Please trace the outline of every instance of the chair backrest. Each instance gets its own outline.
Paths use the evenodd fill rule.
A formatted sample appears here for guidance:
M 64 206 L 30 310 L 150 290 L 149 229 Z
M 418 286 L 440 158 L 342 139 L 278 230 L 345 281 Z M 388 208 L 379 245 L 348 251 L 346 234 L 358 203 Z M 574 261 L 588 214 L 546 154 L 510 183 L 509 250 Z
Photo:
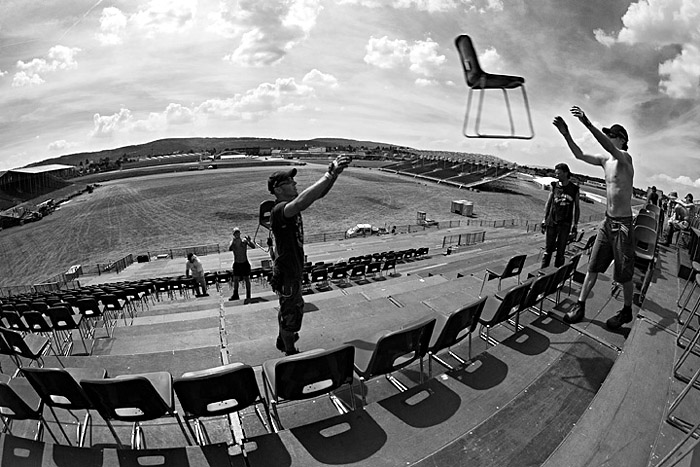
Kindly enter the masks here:
M 524 266 L 527 256 L 523 254 L 524 255 L 517 255 L 511 258 L 508 262 L 501 277 L 503 279 L 516 276 L 520 274 Z
M 100 379 L 85 379 L 79 382 L 92 404 L 103 418 L 124 421 L 144 421 L 156 419 L 170 412 L 170 408 L 165 403 L 149 380 L 145 376 L 130 375 L 125 377 Z
M 375 274 L 379 272 L 380 272 L 382 264 L 381 263 L 377 261 L 373 261 L 368 264 L 367 267 L 366 273 L 369 274 Z
M 644 226 L 652 229 L 656 231 L 658 228 L 658 222 L 654 216 L 646 215 L 641 213 L 636 216 L 635 221 L 635 226 L 638 225 Z
M 49 323 L 41 313 L 37 311 L 31 311 L 26 313 L 25 313 L 23 317 L 26 323 L 28 328 L 33 332 L 52 332 L 53 329 Z
M 645 209 L 654 213 L 658 217 L 661 213 L 661 209 L 659 206 L 649 203 L 645 205 L 644 208 Z
M 13 382 L 7 375 L 0 374 L 0 408 L 3 408 L 2 413 L 3 417 L 20 420 L 39 420 L 41 417 L 40 405 L 36 403 L 37 409 L 32 408 L 28 403 L 29 402 L 34 406 L 33 401 L 25 401 L 15 390 L 12 386 L 17 385 L 22 386 L 28 383 L 20 378 Z M 21 391 L 25 394 L 38 400 L 38 396 L 27 391 Z
M 77 300 L 76 305 L 80 313 L 86 316 L 90 317 L 95 316 L 99 316 L 101 313 L 99 306 L 95 298 L 81 298 Z
M 260 205 L 259 210 L 259 225 L 264 227 L 270 230 L 270 224 L 271 212 L 277 202 L 274 200 L 263 201 Z
M 487 297 L 483 297 L 465 306 L 450 314 L 435 343 L 430 349 L 434 353 L 446 348 L 454 346 L 475 331 L 485 304 Z
M 82 388 L 69 372 L 60 368 L 29 368 L 23 367 L 21 371 L 45 404 L 70 410 L 87 410 L 93 407 Z
M 571 263 L 567 262 L 558 268 L 554 274 L 554 276 L 549 284 L 547 295 L 555 293 L 563 286 L 567 279 L 569 270 L 571 269 Z
M 528 281 L 524 283 L 517 285 L 509 289 L 503 298 L 491 320 L 487 323 L 490 327 L 506 321 L 516 314 L 522 309 L 522 305 L 531 285 Z
M 469 35 L 461 35 L 456 38 L 455 43 L 456 47 L 458 50 L 466 82 L 469 87 L 474 87 L 478 85 L 479 78 L 485 73 L 481 68 L 479 63 L 478 58 L 471 39 Z
M 389 332 L 379 339 L 367 367 L 367 378 L 378 375 L 387 374 L 405 367 L 426 355 L 436 320 L 432 317 L 423 319 L 411 325 L 396 331 Z
M 649 228 L 639 225 L 634 227 L 635 251 L 635 255 L 640 256 L 647 260 L 652 258 L 654 256 L 657 240 L 657 232 Z
M 521 310 L 523 310 L 536 305 L 543 300 L 548 293 L 551 281 L 554 279 L 557 271 L 552 271 L 552 272 L 536 278 L 530 282 L 530 287 L 522 302 Z
M 17 355 L 34 360 L 37 358 L 28 347 L 20 332 L 10 329 L 0 327 L 0 334 L 12 353 L 6 353 L 10 355 L 14 354 Z M 0 353 L 5 353 L 8 347 L 3 347 Z
M 185 373 L 173 381 L 173 388 L 187 417 L 204 417 L 222 415 L 242 410 L 261 400 L 260 394 L 253 368 L 240 362 L 204 370 Z
M 311 275 L 311 281 L 313 282 L 324 281 L 328 279 L 328 270 L 325 268 L 320 268 L 312 270 Z
M 275 387 L 274 394 L 279 398 L 287 400 L 301 400 L 311 398 L 328 393 L 346 384 L 352 384 L 354 367 L 355 348 L 351 345 L 343 345 L 333 349 L 307 352 L 276 360 L 274 364 L 274 381 Z

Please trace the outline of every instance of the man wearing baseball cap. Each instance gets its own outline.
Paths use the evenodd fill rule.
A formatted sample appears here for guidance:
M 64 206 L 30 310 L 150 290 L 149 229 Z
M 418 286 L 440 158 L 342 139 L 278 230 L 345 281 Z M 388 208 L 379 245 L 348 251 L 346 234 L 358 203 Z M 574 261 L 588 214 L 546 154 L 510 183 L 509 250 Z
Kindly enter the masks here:
M 287 355 L 292 355 L 299 352 L 295 345 L 302 322 L 304 303 L 302 292 L 302 282 L 304 259 L 304 233 L 301 213 L 317 200 L 325 196 L 330 190 L 339 176 L 352 160 L 349 156 L 341 155 L 330 164 L 327 171 L 320 179 L 298 194 L 295 179 L 297 168 L 282 170 L 273 173 L 268 180 L 268 190 L 276 197 L 276 203 L 271 212 L 270 221 L 271 230 L 274 237 L 274 249 L 270 249 L 274 260 L 271 282 L 273 288 L 278 295 L 280 307 L 278 314 L 279 333 L 275 346 Z
M 623 286 L 624 307 L 606 322 L 607 327 L 614 330 L 619 328 L 624 324 L 632 321 L 632 315 L 634 260 L 634 235 L 631 205 L 634 171 L 632 159 L 628 152 L 628 133 L 621 125 L 615 124 L 608 128 L 599 129 L 592 124 L 581 108 L 573 106 L 571 112 L 592 134 L 605 151 L 604 154 L 586 155 L 574 141 L 563 118 L 558 115 L 552 122 L 565 139 L 575 158 L 592 165 L 601 166 L 604 171 L 606 184 L 606 215 L 599 228 L 588 265 L 588 270 L 577 302 L 564 317 L 565 322 L 573 323 L 581 321 L 585 316 L 585 301 L 596 283 L 598 274 L 606 271 L 610 264 L 614 260 L 614 270 L 613 279 Z

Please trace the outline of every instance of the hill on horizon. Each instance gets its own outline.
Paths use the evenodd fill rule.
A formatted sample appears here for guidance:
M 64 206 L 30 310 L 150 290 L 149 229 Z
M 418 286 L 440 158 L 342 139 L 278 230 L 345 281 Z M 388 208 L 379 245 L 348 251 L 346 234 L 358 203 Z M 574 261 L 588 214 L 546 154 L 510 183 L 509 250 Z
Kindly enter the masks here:
M 302 149 L 306 147 L 323 146 L 329 147 L 344 146 L 372 148 L 381 147 L 398 147 L 390 144 L 341 138 L 318 138 L 303 140 L 292 140 L 269 138 L 243 137 L 223 137 L 219 138 L 201 137 L 191 138 L 167 138 L 146 143 L 92 152 L 75 153 L 47 159 L 29 164 L 25 167 L 31 167 L 50 164 L 78 165 L 86 159 L 96 161 L 106 157 L 113 161 L 124 156 L 131 158 L 179 153 L 209 151 L 213 150 L 220 152 L 226 149 L 262 148 L 281 149 Z

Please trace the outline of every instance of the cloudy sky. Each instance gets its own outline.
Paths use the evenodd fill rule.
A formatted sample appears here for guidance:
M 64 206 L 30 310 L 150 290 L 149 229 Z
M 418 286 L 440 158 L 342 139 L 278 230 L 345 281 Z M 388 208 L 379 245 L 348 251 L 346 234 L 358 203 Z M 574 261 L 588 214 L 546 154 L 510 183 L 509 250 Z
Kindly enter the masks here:
M 67 0 L 0 0 L 0 171 L 68 153 L 106 149 L 168 137 L 201 136 L 255 136 L 293 139 L 337 137 L 377 141 L 421 149 L 489 153 L 520 164 L 551 166 L 560 161 L 569 161 L 573 171 L 602 176 L 602 170 L 573 160 L 551 122 L 555 115 L 563 115 L 586 153 L 601 151 L 583 127 L 568 114 L 571 105 L 580 105 L 598 126 L 620 123 L 627 128 L 636 169 L 635 187 L 654 184 L 665 190 L 700 191 L 700 1 L 694 0 L 399 0 Z M 461 135 L 467 91 L 454 40 L 460 33 L 472 36 L 484 70 L 525 77 L 536 135 L 533 140 L 467 139 Z M 498 91 L 486 98 L 482 129 L 498 131 L 508 117 Z M 518 134 L 527 130 L 517 92 L 512 101 Z

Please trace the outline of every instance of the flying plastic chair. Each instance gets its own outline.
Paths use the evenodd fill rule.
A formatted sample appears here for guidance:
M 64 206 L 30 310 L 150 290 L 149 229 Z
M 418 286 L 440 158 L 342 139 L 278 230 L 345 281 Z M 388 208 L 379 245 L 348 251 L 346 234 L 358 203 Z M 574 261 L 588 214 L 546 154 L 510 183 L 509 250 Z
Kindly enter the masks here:
M 266 200 L 261 203 L 259 209 L 259 222 L 254 236 L 253 241 L 260 249 L 266 252 L 270 251 L 272 235 L 270 222 L 271 212 L 276 202 L 273 200 Z M 268 236 L 267 245 L 263 245 L 260 241 L 257 240 L 258 232 L 261 226 L 268 230 Z
M 517 139 L 531 139 L 535 136 L 523 77 L 506 75 L 491 74 L 484 71 L 480 66 L 471 38 L 467 35 L 461 35 L 456 38 L 455 43 L 459 53 L 466 82 L 469 88 L 467 107 L 462 133 L 469 138 L 494 138 Z M 507 109 L 510 126 L 510 134 L 493 134 L 480 132 L 481 116 L 485 92 L 490 89 L 498 89 L 502 90 Z M 521 135 L 516 134 L 513 117 L 507 90 L 521 88 L 529 129 L 529 134 Z M 479 102 L 473 132 L 469 134 L 469 122 L 472 103 L 472 95 L 475 89 L 480 91 Z

